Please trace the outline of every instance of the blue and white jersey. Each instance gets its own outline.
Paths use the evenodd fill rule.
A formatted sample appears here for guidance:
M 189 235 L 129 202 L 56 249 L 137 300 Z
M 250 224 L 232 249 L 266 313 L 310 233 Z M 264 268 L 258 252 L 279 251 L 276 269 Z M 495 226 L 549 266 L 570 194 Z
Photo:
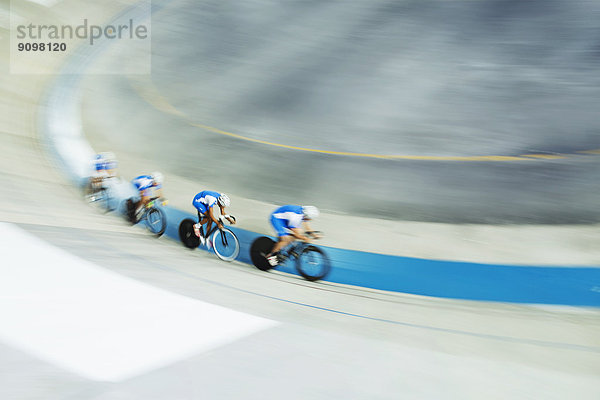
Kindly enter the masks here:
M 297 228 L 301 225 L 303 218 L 303 211 L 302 206 L 292 205 L 284 205 L 275 210 L 271 215 L 272 218 L 277 220 L 282 223 L 283 223 L 286 228 L 291 229 Z
M 113 170 L 117 168 L 117 162 L 114 160 L 105 160 L 104 167 L 104 169 L 109 170 Z
M 98 154 L 95 159 L 94 162 L 94 167 L 96 171 L 102 171 L 107 169 L 107 161 L 102 155 Z
M 154 181 L 151 175 L 140 175 L 132 180 L 132 184 L 139 190 L 137 191 L 143 191 L 149 189 L 154 186 Z
M 208 210 L 210 208 L 217 204 L 218 199 L 221 195 L 219 192 L 205 190 L 198 193 L 194 198 L 192 202 L 193 206 L 201 213 L 206 213 Z

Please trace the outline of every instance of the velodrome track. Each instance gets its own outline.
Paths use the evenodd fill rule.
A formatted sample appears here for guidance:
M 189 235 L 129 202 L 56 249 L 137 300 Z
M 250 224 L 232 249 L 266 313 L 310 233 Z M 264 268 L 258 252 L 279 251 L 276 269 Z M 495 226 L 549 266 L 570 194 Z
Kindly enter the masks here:
M 550 304 L 600 306 L 600 297 L 595 289 L 600 285 L 600 269 L 594 268 L 557 267 L 545 268 L 495 265 L 491 266 L 433 260 L 418 260 L 328 247 L 327 252 L 333 264 L 333 271 L 326 279 L 332 282 L 424 295 L 479 300 Z M 78 111 L 81 97 L 81 76 L 68 74 L 85 71 L 105 54 L 104 59 L 117 57 L 111 51 L 110 40 L 93 47 L 85 48 L 71 56 L 74 61 L 63 66 L 62 73 L 45 99 L 46 110 L 40 113 L 41 134 L 56 159 L 76 185 L 82 185 L 91 171 L 89 161 L 95 153 L 90 149 L 84 136 Z M 178 241 L 178 225 L 183 218 L 193 218 L 194 214 L 165 209 L 169 224 L 166 235 Z M 238 261 L 249 263 L 249 249 L 252 242 L 259 235 L 248 230 L 231 228 L 237 232 L 241 242 L 241 251 Z M 119 197 L 115 206 L 134 194 L 129 184 L 125 184 L 114 189 L 114 195 Z M 378 245 L 385 243 L 397 244 L 393 237 L 375 238 L 365 237 L 365 241 L 374 241 Z M 124 15 L 145 13 L 145 9 L 134 8 Z M 166 150 L 160 159 L 169 159 L 176 156 Z M 241 220 L 251 213 L 256 215 L 257 211 L 246 208 Z M 113 24 L 118 25 L 129 17 L 120 16 Z M 354 228 L 350 234 L 360 234 L 360 229 Z M 281 267 L 288 272 L 294 272 L 293 268 Z M 215 174 L 222 169 L 215 164 Z M 155 6 L 155 13 L 161 11 L 161 7 Z M 289 186 L 282 186 L 284 192 Z M 434 275 L 438 279 L 429 279 Z
M 78 280 L 66 285 L 62 280 L 37 282 L 30 274 L 19 280 L 7 274 L 3 293 L 9 293 L 8 284 L 19 282 L 32 287 L 6 295 L 3 310 L 15 329 L 2 331 L 3 369 L 7 370 L 2 387 L 6 398 L 195 398 L 199 397 L 290 398 L 397 398 L 399 393 L 422 398 L 508 398 L 531 397 L 562 398 L 568 395 L 584 398 L 597 398 L 598 344 L 598 317 L 596 309 L 526 306 L 442 300 L 326 284 L 310 284 L 289 276 L 261 273 L 241 264 L 224 265 L 205 254 L 186 252 L 177 244 L 161 239 L 157 241 L 113 216 L 97 215 L 78 198 L 78 194 L 47 161 L 47 148 L 40 145 L 30 124 L 37 115 L 40 90 L 28 80 L 5 80 L 3 86 L 25 95 L 10 102 L 15 110 L 22 111 L 23 118 L 4 116 L 3 148 L 8 150 L 3 162 L 3 187 L 8 188 L 2 200 L 2 219 L 73 255 L 83 271 L 96 270 L 87 260 L 119 275 L 107 278 L 100 287 L 106 292 L 88 293 L 66 291 L 78 287 Z M 122 304 L 115 304 L 105 316 L 85 307 L 100 295 L 110 296 L 117 286 L 137 294 L 134 282 L 123 280 L 123 276 L 198 301 L 226 307 L 266 320 L 262 330 L 245 337 L 235 337 L 208 351 L 204 340 L 226 320 L 211 320 L 207 312 L 170 320 L 155 309 L 147 311 L 133 299 L 124 299 L 138 317 L 133 323 L 113 317 Z M 107 354 L 90 351 L 96 344 L 82 340 L 78 347 L 62 342 L 63 349 L 50 356 L 41 344 L 45 332 L 58 332 L 69 338 L 85 336 L 88 320 L 104 321 L 110 328 L 100 340 L 108 348 L 117 348 L 129 355 L 160 349 L 164 356 L 142 365 L 124 362 L 120 373 L 104 374 L 97 364 L 116 361 Z M 20 316 L 36 316 L 35 307 L 19 315 L 24 299 L 44 310 L 42 303 L 66 305 L 58 301 L 52 285 L 65 289 L 67 303 L 80 301 L 84 306 L 65 317 L 57 308 L 26 334 Z M 7 264 L 30 266 L 31 253 L 44 251 L 44 246 L 24 233 L 3 226 L 3 234 L 32 244 L 21 251 L 16 244 L 2 253 L 22 251 Z M 148 318 L 165 318 L 172 326 L 199 330 L 195 341 L 149 328 Z M 73 349 L 84 350 L 83 363 L 67 362 Z M 172 348 L 177 339 L 189 345 L 184 353 Z M 136 335 L 150 337 L 150 344 L 134 345 Z M 59 260 L 69 256 L 61 253 L 46 260 Z M 70 279 L 57 267 L 55 276 Z M 48 172 L 41 179 L 39 170 Z

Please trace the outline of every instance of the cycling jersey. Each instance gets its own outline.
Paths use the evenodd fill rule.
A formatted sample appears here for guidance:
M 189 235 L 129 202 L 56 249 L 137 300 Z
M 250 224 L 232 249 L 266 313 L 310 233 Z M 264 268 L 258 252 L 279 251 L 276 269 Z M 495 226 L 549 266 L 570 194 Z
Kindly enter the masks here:
M 209 208 L 213 207 L 217 203 L 218 199 L 221 195 L 220 193 L 212 191 L 205 190 L 198 193 L 194 198 L 192 202 L 193 206 L 197 209 L 199 213 L 203 214 L 207 213 Z
M 283 236 L 290 235 L 289 230 L 300 227 L 303 219 L 303 211 L 301 206 L 291 205 L 285 205 L 275 210 L 271 215 L 270 221 L 278 236 Z
M 102 156 L 97 156 L 94 162 L 94 166 L 96 171 L 99 171 L 106 170 L 106 160 L 101 157 Z
M 96 157 L 93 162 L 93 167 L 96 173 L 95 177 L 110 177 L 114 176 L 114 171 L 117 166 L 117 162 L 114 160 L 108 160 L 103 156 L 99 154 Z
M 106 160 L 101 155 L 97 155 L 93 161 L 92 163 L 93 165 L 94 172 L 92 175 L 93 178 L 99 178 L 97 179 L 108 177 L 108 173 L 107 169 Z
M 113 160 L 107 160 L 109 161 L 105 161 L 104 165 L 104 169 L 107 170 L 115 170 L 117 167 L 117 162 Z

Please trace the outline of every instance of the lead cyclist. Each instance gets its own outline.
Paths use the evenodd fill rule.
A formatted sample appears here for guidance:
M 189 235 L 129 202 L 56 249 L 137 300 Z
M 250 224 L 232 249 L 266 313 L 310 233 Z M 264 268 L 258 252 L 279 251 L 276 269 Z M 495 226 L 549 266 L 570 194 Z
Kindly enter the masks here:
M 270 253 L 265 256 L 272 267 L 277 266 L 279 262 L 278 255 L 281 250 L 296 239 L 307 242 L 311 241 L 310 235 L 318 239 L 320 236 L 312 232 L 309 222 L 319 216 L 319 211 L 316 207 L 310 206 L 284 205 L 275 210 L 271 215 L 270 221 L 278 237 L 278 242 L 275 244 Z

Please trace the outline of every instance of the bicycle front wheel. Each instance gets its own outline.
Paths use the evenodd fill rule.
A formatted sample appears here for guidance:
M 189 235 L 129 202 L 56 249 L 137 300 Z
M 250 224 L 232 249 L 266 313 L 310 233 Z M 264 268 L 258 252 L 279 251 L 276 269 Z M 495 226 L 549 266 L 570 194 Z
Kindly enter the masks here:
M 153 207 L 147 211 L 146 218 L 146 224 L 149 230 L 158 237 L 159 237 L 165 232 L 166 228 L 166 218 L 164 212 L 158 208 Z
M 309 281 L 316 281 L 324 278 L 330 271 L 331 267 L 329 259 L 325 253 L 320 248 L 313 246 L 308 246 L 298 255 L 296 265 L 297 270 L 302 277 Z
M 239 241 L 237 237 L 231 230 L 225 228 L 222 230 L 217 230 L 212 237 L 212 241 L 213 249 L 218 258 L 222 259 L 221 260 L 229 262 L 234 260 L 239 254 L 240 250 L 240 246 Z

